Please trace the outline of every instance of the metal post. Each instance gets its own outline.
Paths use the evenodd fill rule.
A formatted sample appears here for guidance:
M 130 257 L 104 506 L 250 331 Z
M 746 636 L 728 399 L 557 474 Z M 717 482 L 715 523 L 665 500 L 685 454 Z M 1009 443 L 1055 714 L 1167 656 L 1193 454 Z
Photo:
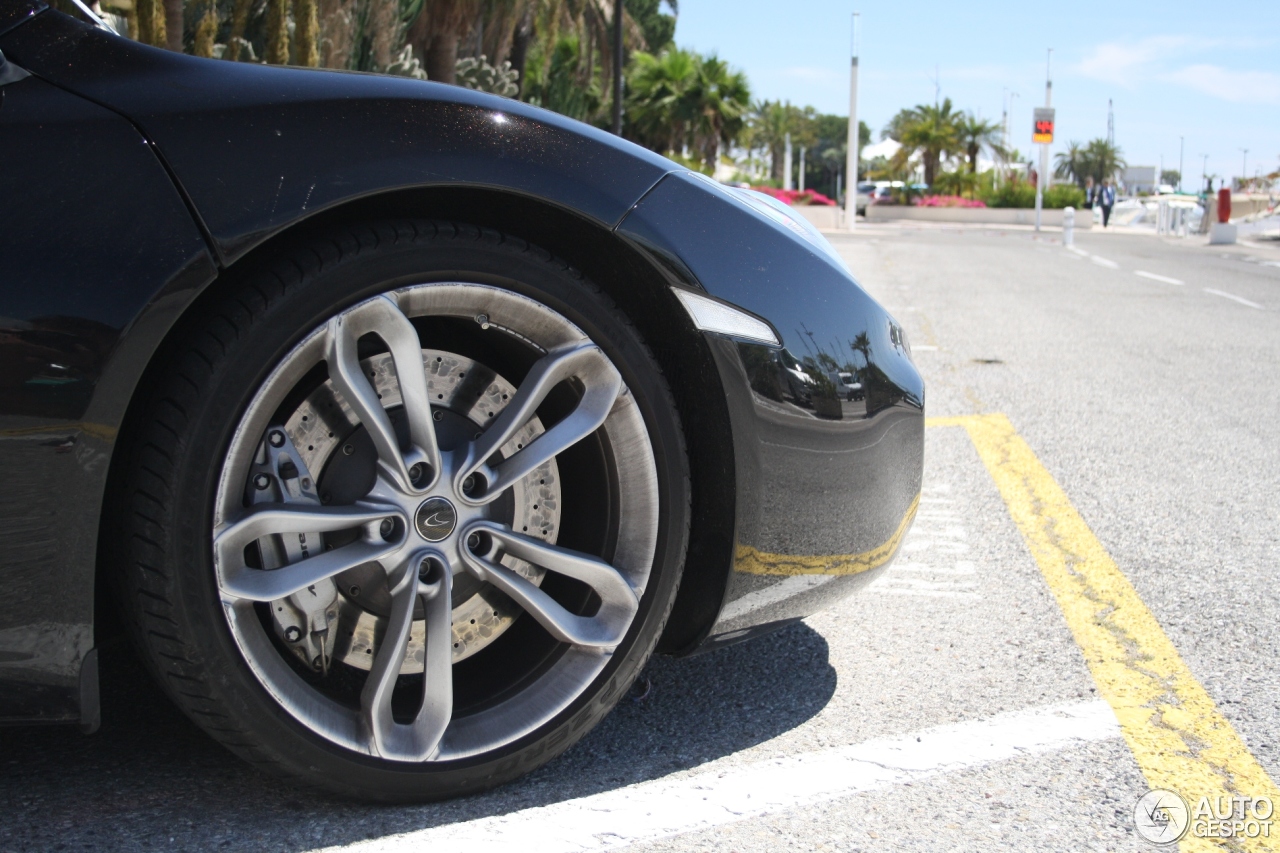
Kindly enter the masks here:
M 1184 158 L 1185 138 L 1180 135 L 1180 146 L 1179 167 L 1177 187 L 1177 192 L 1182 193 L 1182 178 L 1184 166 Z
M 1009 103 L 1010 125 L 1011 128 L 1016 126 L 1016 120 L 1014 116 L 1015 106 L 1015 99 L 1021 96 L 1018 92 L 1011 92 L 1009 98 Z M 1007 136 L 1005 143 L 1006 150 L 1009 150 L 1009 145 L 1011 136 Z M 1008 169 L 1006 164 L 1005 174 L 1003 176 L 1004 179 L 1008 180 Z
M 612 121 L 612 133 L 621 136 L 622 130 L 623 62 L 623 21 L 624 15 L 623 0 L 615 0 L 614 7 L 614 18 L 613 49 L 614 57 Z
M 856 222 L 859 155 L 859 127 L 857 113 L 858 74 L 859 69 L 858 48 L 858 35 L 859 13 L 853 13 L 851 24 L 851 54 L 849 118 L 847 133 L 847 153 L 845 175 L 845 219 L 847 230 L 854 231 Z
M 798 190 L 802 193 L 805 189 L 805 181 L 806 153 L 805 148 L 802 146 L 799 153 Z
M 1035 231 L 1040 232 L 1042 223 L 1042 213 L 1044 189 L 1048 182 L 1048 164 L 1049 144 L 1041 142 L 1040 161 L 1040 167 L 1036 186 L 1035 209 Z M 1045 108 L 1051 107 L 1052 88 L 1051 71 L 1051 59 L 1052 49 L 1048 49 L 1048 56 L 1046 70 L 1046 89 Z
M 1068 206 L 1063 209 L 1063 244 L 1066 248 L 1072 246 L 1074 241 L 1074 230 L 1075 212 L 1073 207 Z
M 784 173 L 783 182 L 783 190 L 789 191 L 793 188 L 792 179 L 792 165 L 793 167 L 791 134 L 788 131 L 785 135 L 784 162 L 783 169 Z

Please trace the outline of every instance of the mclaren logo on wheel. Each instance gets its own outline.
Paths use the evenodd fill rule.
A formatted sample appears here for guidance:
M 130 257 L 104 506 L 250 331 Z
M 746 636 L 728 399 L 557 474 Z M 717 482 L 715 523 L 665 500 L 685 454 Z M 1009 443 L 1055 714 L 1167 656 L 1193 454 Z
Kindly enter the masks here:
M 444 539 L 452 533 L 457 523 L 457 512 L 449 501 L 440 497 L 433 497 L 423 502 L 418 509 L 415 518 L 415 524 L 418 532 L 427 541 L 438 542 Z

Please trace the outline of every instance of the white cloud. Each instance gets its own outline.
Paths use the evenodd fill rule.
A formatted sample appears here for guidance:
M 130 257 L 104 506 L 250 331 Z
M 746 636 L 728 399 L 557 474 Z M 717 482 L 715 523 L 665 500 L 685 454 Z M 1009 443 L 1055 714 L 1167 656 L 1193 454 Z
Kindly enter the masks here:
M 1209 64 L 1197 64 L 1160 76 L 1165 80 L 1182 84 L 1208 95 L 1232 102 L 1239 103 L 1280 104 L 1280 74 L 1258 71 L 1236 71 Z
M 1107 43 L 1096 46 L 1093 51 L 1074 67 L 1075 71 L 1083 76 L 1108 82 L 1131 86 L 1155 64 L 1172 53 L 1180 53 L 1192 44 L 1190 38 L 1179 36 L 1154 36 L 1131 43 Z
M 1081 75 L 1131 89 L 1143 83 L 1154 81 L 1178 84 L 1210 96 L 1237 103 L 1280 104 L 1280 75 L 1267 71 L 1238 71 L 1207 63 L 1183 65 L 1190 54 L 1225 48 L 1243 52 L 1265 45 L 1257 40 L 1230 41 L 1165 35 L 1145 38 L 1129 43 L 1110 42 L 1098 45 L 1072 70 Z

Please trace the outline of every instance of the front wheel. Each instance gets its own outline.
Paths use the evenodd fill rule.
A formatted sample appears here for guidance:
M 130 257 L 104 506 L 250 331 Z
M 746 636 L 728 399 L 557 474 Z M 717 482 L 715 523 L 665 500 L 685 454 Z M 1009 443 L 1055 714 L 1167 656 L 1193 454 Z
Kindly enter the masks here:
M 687 543 L 689 483 L 679 419 L 661 371 L 630 323 L 600 290 L 544 252 L 494 232 L 433 222 L 398 222 L 345 230 L 287 251 L 181 333 L 130 444 L 121 523 L 126 602 L 144 654 L 174 700 L 211 735 L 262 767 L 347 796 L 392 802 L 447 797 L 501 784 L 557 756 L 599 721 L 639 672 L 658 639 L 675 596 Z

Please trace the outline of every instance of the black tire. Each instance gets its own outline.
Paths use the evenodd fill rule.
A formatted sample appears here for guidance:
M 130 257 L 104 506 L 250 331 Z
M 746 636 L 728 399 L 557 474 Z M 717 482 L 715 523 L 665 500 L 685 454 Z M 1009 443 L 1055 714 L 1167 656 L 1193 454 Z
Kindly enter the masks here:
M 179 708 L 212 737 L 260 769 L 349 798 L 387 802 L 424 801 L 462 795 L 499 785 L 537 768 L 570 747 L 604 717 L 637 676 L 660 638 L 676 594 L 688 541 L 690 484 L 684 441 L 674 401 L 660 369 L 633 325 L 601 289 L 555 257 L 521 240 L 486 229 L 450 223 L 404 220 L 346 226 L 281 248 L 183 321 L 162 352 L 122 442 L 114 490 L 116 546 L 124 608 L 143 658 Z M 412 763 L 389 761 L 342 748 L 301 724 L 269 694 L 242 655 L 221 607 L 210 542 L 219 470 L 241 416 L 270 372 L 303 337 L 342 309 L 395 287 L 430 281 L 466 281 L 500 287 L 527 296 L 563 315 L 591 338 L 616 366 L 640 408 L 656 462 L 660 511 L 653 571 L 629 631 L 603 670 L 571 705 L 537 730 L 493 752 L 454 761 Z

